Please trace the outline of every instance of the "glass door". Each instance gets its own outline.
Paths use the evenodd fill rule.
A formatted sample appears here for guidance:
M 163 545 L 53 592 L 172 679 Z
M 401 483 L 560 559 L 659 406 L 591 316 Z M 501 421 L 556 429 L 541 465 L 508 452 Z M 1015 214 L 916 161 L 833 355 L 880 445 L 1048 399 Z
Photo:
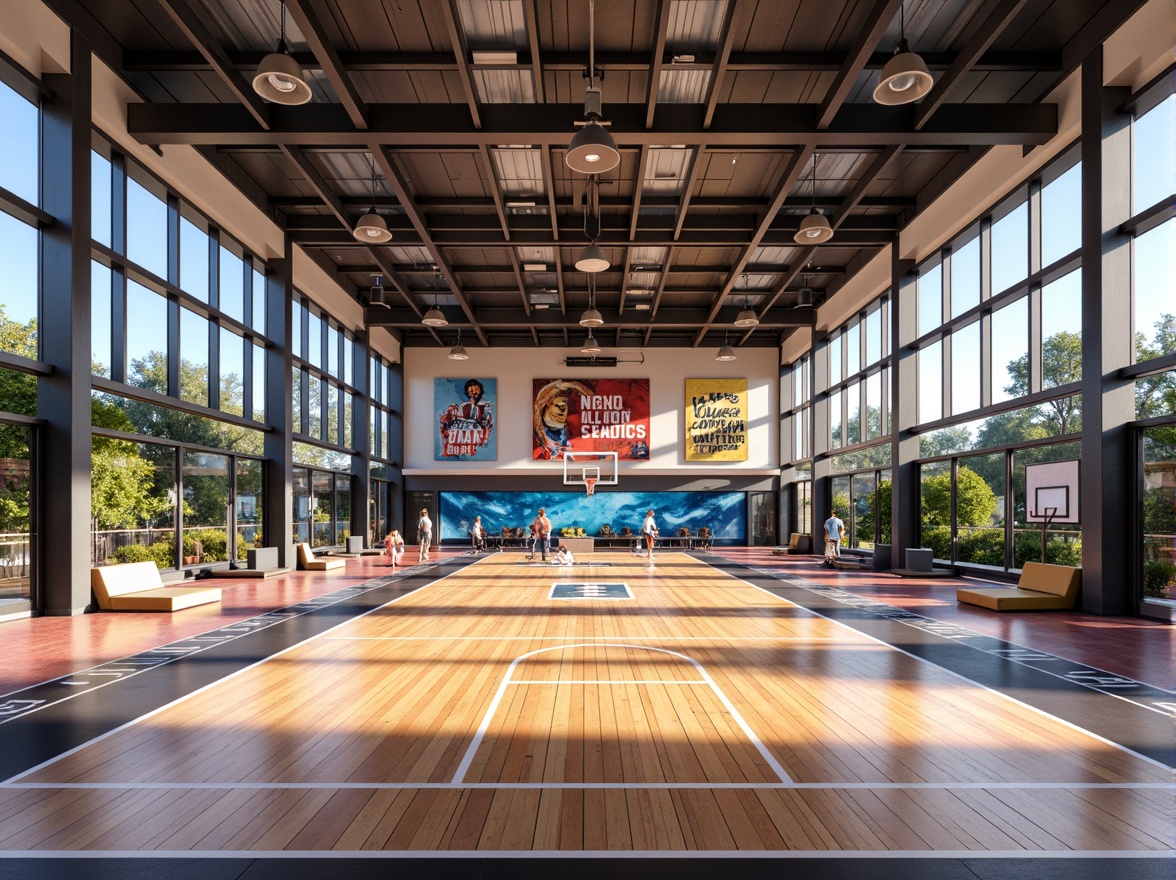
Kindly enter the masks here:
M 427 510 L 433 525 L 431 546 L 438 546 L 441 539 L 439 521 L 438 499 L 435 492 L 405 492 L 406 503 L 405 522 L 405 537 L 406 543 L 415 543 L 419 513 L 422 509 Z
M 779 543 L 776 531 L 776 509 L 777 499 L 775 493 L 766 492 L 748 494 L 749 514 L 749 521 L 751 525 L 751 542 L 753 546 L 775 546 Z

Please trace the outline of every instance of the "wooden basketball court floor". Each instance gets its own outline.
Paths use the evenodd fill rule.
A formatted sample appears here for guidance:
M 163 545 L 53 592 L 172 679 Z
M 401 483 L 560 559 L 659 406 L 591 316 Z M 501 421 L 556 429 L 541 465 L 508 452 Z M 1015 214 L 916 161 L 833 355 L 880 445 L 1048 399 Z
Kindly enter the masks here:
M 1170 717 L 1109 693 L 1056 682 L 998 652 L 982 652 L 932 631 L 867 616 L 825 614 L 819 601 L 796 601 L 804 584 L 775 581 L 695 555 L 665 551 L 653 563 L 625 553 L 596 555 L 599 565 L 549 566 L 503 552 L 376 584 L 361 605 L 319 608 L 317 624 L 250 647 L 226 641 L 161 673 L 161 666 L 46 704 L 61 716 L 30 714 L 0 726 L 0 749 L 25 748 L 35 763 L 0 783 L 0 851 L 22 859 L 86 857 L 201 859 L 427 857 L 629 858 L 888 860 L 1063 860 L 1131 864 L 1129 877 L 1171 872 L 1176 832 Z M 49 730 L 69 722 L 74 740 L 57 740 Z

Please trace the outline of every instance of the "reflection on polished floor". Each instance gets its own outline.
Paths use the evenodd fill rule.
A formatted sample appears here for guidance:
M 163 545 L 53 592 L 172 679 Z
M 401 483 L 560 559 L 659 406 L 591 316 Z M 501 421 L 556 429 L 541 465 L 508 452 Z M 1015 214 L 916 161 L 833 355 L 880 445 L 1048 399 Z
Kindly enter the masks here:
M 1118 650 L 1117 620 L 1079 615 L 998 615 L 955 608 L 947 585 L 902 582 L 885 575 L 821 572 L 812 560 L 741 548 L 718 556 L 665 552 L 653 564 L 620 552 L 599 566 L 555 567 L 526 563 L 521 554 L 445 555 L 439 564 L 393 572 L 366 559 L 351 560 L 340 579 L 292 575 L 281 584 L 229 586 L 223 611 L 22 621 L 6 625 L 38 642 L 57 641 L 59 654 L 13 667 L 1 723 L 0 850 L 46 872 L 64 856 L 107 853 L 106 868 L 151 854 L 195 865 L 211 855 L 261 861 L 326 854 L 355 861 L 381 854 L 483 860 L 523 854 L 534 860 L 620 856 L 794 859 L 808 872 L 863 858 L 912 859 L 946 877 L 970 860 L 1095 859 L 1143 871 L 1170 870 L 1173 848 L 1171 628 L 1123 620 L 1139 650 Z M 571 599 L 550 599 L 555 582 L 572 584 Z M 1106 657 L 1091 651 L 1106 636 Z

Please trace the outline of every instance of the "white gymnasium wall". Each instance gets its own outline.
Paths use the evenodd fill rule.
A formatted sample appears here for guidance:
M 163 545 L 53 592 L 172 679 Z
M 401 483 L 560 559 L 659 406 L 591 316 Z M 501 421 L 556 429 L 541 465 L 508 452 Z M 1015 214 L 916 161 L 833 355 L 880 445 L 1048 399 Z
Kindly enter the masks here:
M 410 348 L 404 350 L 404 374 L 405 476 L 450 475 L 460 472 L 506 475 L 535 474 L 537 468 L 562 475 L 562 463 L 531 460 L 533 379 L 649 378 L 651 401 L 649 462 L 621 462 L 621 474 L 638 472 L 649 476 L 734 472 L 741 476 L 778 475 L 778 418 L 779 352 L 776 348 L 738 349 L 736 362 L 715 362 L 715 346 L 692 349 L 653 349 L 644 352 L 644 362 L 620 363 L 614 368 L 566 368 L 563 357 L 580 354 L 573 349 L 481 349 L 467 345 L 469 360 L 460 362 L 447 359 L 448 348 Z M 683 406 L 687 378 L 747 378 L 749 394 L 749 459 L 745 462 L 687 462 L 685 458 Z M 496 378 L 495 432 L 497 436 L 497 462 L 434 462 L 434 438 L 438 430 L 434 402 L 434 378 Z M 642 352 L 624 350 L 616 354 L 623 361 L 640 361 Z

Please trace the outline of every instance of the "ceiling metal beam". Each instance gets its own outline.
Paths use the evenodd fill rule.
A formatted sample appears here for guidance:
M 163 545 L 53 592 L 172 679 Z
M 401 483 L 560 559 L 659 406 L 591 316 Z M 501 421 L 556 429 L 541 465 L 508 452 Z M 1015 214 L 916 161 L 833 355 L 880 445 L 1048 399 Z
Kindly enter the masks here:
M 473 324 L 473 328 L 483 346 L 489 343 L 478 326 L 468 301 L 463 294 L 461 286 L 437 243 L 433 241 L 430 231 L 421 212 L 417 209 L 406 179 L 391 156 L 384 149 L 372 144 L 372 152 L 377 162 L 413 225 L 423 245 L 428 249 L 439 271 L 445 278 L 458 304 L 469 321 Z
M 459 104 L 370 104 L 371 130 L 357 134 L 341 105 L 321 103 L 271 108 L 269 131 L 262 128 L 247 109 L 233 104 L 148 104 L 128 104 L 128 131 L 143 144 L 279 145 L 357 147 L 365 143 L 374 146 L 494 146 L 504 143 L 567 146 L 567 120 L 583 112 L 577 105 L 484 105 L 481 129 L 474 129 Z M 643 105 L 622 104 L 609 106 L 613 137 L 622 146 L 639 147 L 654 134 L 659 142 L 719 148 L 780 145 L 874 147 L 897 143 L 914 146 L 1031 145 L 1045 143 L 1057 133 L 1058 106 L 1033 104 L 945 104 L 919 131 L 913 130 L 915 107 L 894 108 L 863 104 L 846 104 L 829 130 L 816 130 L 817 105 L 745 104 L 718 106 L 710 130 L 702 130 L 703 105 L 662 105 L 656 131 L 642 129 Z
M 554 309 L 526 311 L 517 307 L 480 309 L 477 325 L 471 322 L 452 322 L 451 328 L 496 330 L 513 328 L 527 329 L 534 325 L 539 330 L 565 328 L 579 333 L 582 329 L 577 315 L 563 315 Z M 627 330 L 672 329 L 695 330 L 706 318 L 707 308 L 662 308 L 657 314 L 627 310 L 625 315 L 610 319 L 607 326 Z M 812 325 L 814 310 L 810 308 L 779 308 L 764 313 L 761 317 L 760 329 L 773 330 Z M 367 308 L 365 312 L 365 323 L 374 326 L 382 326 L 416 330 L 422 329 L 418 318 L 411 310 L 399 309 Z M 738 309 L 732 307 L 727 309 L 722 321 L 714 322 L 718 329 L 733 329 Z
M 904 0 L 876 0 L 864 24 L 859 30 L 849 53 L 820 105 L 816 126 L 818 130 L 826 130 L 842 107 L 851 90 L 900 6 Z
M 690 166 L 676 210 L 673 236 L 675 241 L 679 239 L 686 219 L 693 191 L 701 171 L 706 153 L 705 148 L 699 147 L 694 150 Z
M 645 174 L 650 152 L 649 144 L 642 144 L 640 151 L 637 167 L 637 174 L 630 211 L 630 237 L 635 237 L 637 230 L 638 221 L 643 198 L 643 191 Z M 605 203 L 602 199 L 602 208 Z
M 663 64 L 671 0 L 658 0 L 657 15 L 657 21 L 654 46 L 651 61 L 647 68 L 649 72 L 644 130 L 652 129 L 655 114 L 661 73 Z
M 742 19 L 742 14 L 750 5 L 749 0 L 730 0 L 719 41 L 704 102 L 705 109 L 702 126 L 707 130 L 711 124 L 730 59 L 731 51 L 733 47 L 737 25 Z
M 494 264 L 490 265 L 453 265 L 452 269 L 457 275 L 510 274 L 515 270 L 511 264 Z M 671 274 L 727 274 L 730 267 L 728 263 L 707 265 L 694 265 L 668 270 Z M 749 263 L 744 268 L 742 275 L 776 275 L 786 273 L 793 267 L 789 264 L 759 264 Z M 373 264 L 362 265 L 354 264 L 340 265 L 336 263 L 334 270 L 336 274 L 360 274 L 369 275 L 384 270 Z M 393 264 L 393 268 L 400 277 L 433 275 L 432 269 L 418 264 Z M 820 271 L 807 274 L 834 275 L 844 275 L 846 270 L 841 266 L 831 267 L 822 267 Z M 764 293 L 763 289 L 750 289 L 749 294 Z M 659 268 L 644 271 L 663 271 Z M 640 271 L 640 268 L 629 271 Z M 713 286 L 706 289 L 713 290 Z
M 838 72 L 845 64 L 848 54 L 841 52 L 782 52 L 778 53 L 732 53 L 726 65 L 728 71 L 777 72 Z M 453 53 L 338 52 L 341 62 L 349 72 L 456 72 L 458 67 Z M 122 63 L 112 65 L 125 71 L 155 73 L 208 71 L 211 64 L 195 51 L 155 51 L 127 50 L 122 53 Z M 1025 72 L 1059 72 L 1062 67 L 1062 53 L 1055 51 L 1033 52 L 993 52 L 985 54 L 972 68 L 978 71 Z M 596 52 L 597 70 L 624 72 L 648 72 L 654 60 L 649 52 Z M 583 53 L 548 52 L 543 55 L 542 70 L 574 73 L 584 70 Z M 247 72 L 256 68 L 266 52 L 225 51 L 232 64 Z M 955 53 L 919 52 L 930 70 L 947 70 L 957 57 Z M 718 53 L 695 52 L 695 62 L 674 64 L 678 68 L 713 69 Z M 535 66 L 533 54 L 520 53 L 516 65 L 470 65 L 471 70 L 516 69 L 520 66 Z M 891 56 L 891 52 L 875 52 L 865 61 L 864 70 L 881 70 Z M 317 69 L 320 62 L 310 51 L 293 51 L 292 56 L 305 69 Z M 46 0 L 48 6 L 59 7 L 67 4 L 69 0 Z
M 445 196 L 419 197 L 416 204 L 423 209 L 483 209 L 490 213 L 496 208 L 491 197 Z M 690 201 L 694 207 L 707 208 L 752 209 L 765 207 L 768 203 L 768 197 L 720 196 L 696 196 Z M 264 201 L 265 206 L 282 210 L 297 209 L 313 209 L 322 207 L 322 200 L 312 195 L 270 197 Z M 916 203 L 915 197 L 893 196 L 864 197 L 859 204 L 863 207 L 894 209 L 912 208 Z M 640 205 L 655 207 L 676 207 L 680 202 L 679 198 L 671 196 L 649 196 L 640 199 Z M 600 196 L 601 208 L 626 208 L 631 210 L 634 200 L 620 196 Z M 365 209 L 374 204 L 371 196 L 339 196 L 341 202 L 350 208 Z M 840 196 L 823 196 L 818 194 L 815 199 L 815 206 L 834 210 L 843 202 Z M 783 207 L 808 208 L 814 201 L 807 195 L 786 197 Z M 375 207 L 398 211 L 400 206 L 395 197 L 377 195 L 374 201 Z M 556 215 L 554 199 L 550 199 L 549 217 Z M 313 155 L 317 151 L 303 150 L 304 153 Z M 567 214 L 572 208 L 564 205 Z
M 538 35 L 538 18 L 536 0 L 524 0 L 523 7 L 526 28 L 531 54 L 529 61 L 531 69 L 536 102 L 545 103 L 545 90 L 543 76 L 543 67 L 540 54 Z
M 489 148 L 485 145 L 481 145 L 479 149 L 479 156 L 482 178 L 487 184 L 490 190 L 495 210 L 505 239 L 510 240 L 510 226 L 501 194 L 501 189 L 494 168 L 494 164 L 490 155 Z
M 334 47 L 322 23 L 324 18 L 320 0 L 284 0 L 287 9 L 327 78 L 356 129 L 366 129 L 370 126 L 367 106 L 361 97 L 351 76 Z
M 254 90 L 241 72 L 235 67 L 218 39 L 208 30 L 203 21 L 185 0 L 159 0 L 159 5 L 195 47 L 208 64 L 226 84 L 242 106 L 238 108 L 264 130 L 269 128 L 270 108 Z
M 986 4 L 985 8 L 992 6 L 988 15 L 950 66 L 936 81 L 931 91 L 917 106 L 914 129 L 921 130 L 934 113 L 943 105 L 947 98 L 984 53 L 1024 7 L 1029 0 L 1001 0 L 996 5 Z
M 660 278 L 651 303 L 650 318 L 650 325 L 645 329 L 644 344 L 648 346 L 653 328 L 652 320 L 657 317 L 662 299 L 673 262 L 677 255 L 677 248 L 668 245 Z
M 444 14 L 447 31 L 457 64 L 457 70 L 466 97 L 474 129 L 482 129 L 482 122 L 476 90 L 473 82 L 467 43 L 459 22 L 459 15 L 454 5 L 454 0 L 442 0 L 440 5 Z

